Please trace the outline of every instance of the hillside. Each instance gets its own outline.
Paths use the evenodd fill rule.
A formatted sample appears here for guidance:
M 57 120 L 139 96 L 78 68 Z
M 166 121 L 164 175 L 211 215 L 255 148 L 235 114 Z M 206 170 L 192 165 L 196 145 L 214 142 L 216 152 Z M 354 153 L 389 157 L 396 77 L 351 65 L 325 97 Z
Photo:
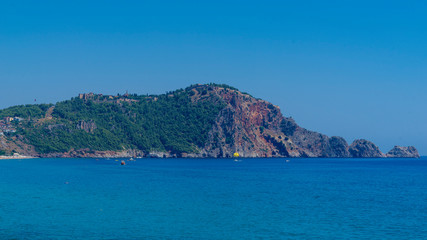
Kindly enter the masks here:
M 342 137 L 331 137 L 302 128 L 291 118 L 284 117 L 281 113 L 280 108 L 266 101 L 257 99 L 228 85 L 208 84 L 196 85 L 159 95 L 144 95 L 128 94 L 115 96 L 89 93 L 52 105 L 47 104 L 15 106 L 0 111 L 0 155 L 16 153 L 24 155 L 47 157 L 113 157 L 124 156 L 183 157 L 231 157 L 235 151 L 244 157 L 418 157 L 418 153 L 414 147 L 396 147 L 387 154 L 383 154 L 373 143 L 365 140 L 357 140 L 349 146 Z

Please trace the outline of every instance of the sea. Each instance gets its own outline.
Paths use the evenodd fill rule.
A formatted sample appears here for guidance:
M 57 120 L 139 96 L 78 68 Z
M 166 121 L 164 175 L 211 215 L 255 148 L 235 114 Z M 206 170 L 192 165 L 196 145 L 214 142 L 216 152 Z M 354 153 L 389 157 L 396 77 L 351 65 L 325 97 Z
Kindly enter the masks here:
M 332 159 L 328 158 L 312 159 L 263 158 L 247 159 L 166 159 L 146 158 L 131 160 L 125 159 L 46 159 L 0 160 L 0 239 L 203 239 L 427 239 L 427 156 L 417 159 Z M 125 161 L 127 165 L 120 165 L 121 160 Z

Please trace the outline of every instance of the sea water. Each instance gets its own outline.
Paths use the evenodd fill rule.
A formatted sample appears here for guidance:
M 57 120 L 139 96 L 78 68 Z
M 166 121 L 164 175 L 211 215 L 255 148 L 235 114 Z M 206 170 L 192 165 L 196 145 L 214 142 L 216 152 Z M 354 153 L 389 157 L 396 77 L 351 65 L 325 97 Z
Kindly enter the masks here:
M 237 161 L 230 159 L 136 159 L 121 167 L 119 159 L 46 159 L 0 160 L 0 239 L 351 239 L 427 239 L 427 158 L 413 159 L 289 159 L 241 159 Z

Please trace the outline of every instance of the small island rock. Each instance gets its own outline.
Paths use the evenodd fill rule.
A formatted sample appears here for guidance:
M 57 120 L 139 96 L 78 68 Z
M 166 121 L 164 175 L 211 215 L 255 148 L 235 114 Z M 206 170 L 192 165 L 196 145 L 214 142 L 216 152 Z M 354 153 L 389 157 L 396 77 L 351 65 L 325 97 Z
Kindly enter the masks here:
M 404 147 L 399 146 L 395 146 L 394 148 L 389 151 L 386 155 L 387 157 L 396 158 L 419 158 L 420 156 L 416 148 L 412 146 Z

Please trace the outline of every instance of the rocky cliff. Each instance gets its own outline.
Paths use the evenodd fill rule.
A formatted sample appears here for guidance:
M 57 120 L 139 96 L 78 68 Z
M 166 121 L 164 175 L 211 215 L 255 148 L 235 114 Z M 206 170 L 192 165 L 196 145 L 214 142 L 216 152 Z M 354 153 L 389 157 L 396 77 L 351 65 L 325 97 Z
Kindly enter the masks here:
M 0 149 L 31 155 L 45 157 L 151 157 L 231 157 L 236 151 L 243 157 L 305 157 L 338 158 L 419 157 L 417 150 L 413 147 L 396 147 L 386 154 L 382 153 L 376 145 L 366 140 L 356 140 L 349 146 L 345 139 L 335 136 L 330 137 L 301 127 L 291 118 L 283 116 L 279 107 L 231 87 L 223 85 L 209 84 L 211 85 L 196 85 L 165 95 L 129 98 L 121 96 L 107 96 L 91 94 L 91 98 L 80 98 L 62 105 L 49 107 L 50 114 L 42 112 L 38 115 L 45 117 L 27 122 L 16 124 L 17 129 L 21 126 L 31 126 L 31 122 L 35 122 L 33 127 L 21 128 L 16 135 L 2 136 Z M 33 142 L 37 140 L 33 130 L 36 126 L 40 129 L 39 134 L 51 137 L 47 140 L 52 141 L 52 147 L 41 142 L 34 148 L 25 136 L 32 136 Z M 195 133 L 189 129 L 201 129 L 197 138 L 184 137 Z M 201 118 L 204 111 L 214 117 L 201 120 L 192 118 Z M 156 116 L 158 109 L 177 120 L 171 120 L 168 116 Z M 111 149 L 105 147 L 113 146 L 113 138 L 121 146 Z M 159 124 L 173 124 L 180 120 L 180 127 Z M 75 144 L 66 151 L 60 149 L 67 149 L 67 142 Z M 37 146 L 44 149 L 44 153 L 37 152 Z M 106 146 L 100 139 L 111 142 Z M 107 120 L 98 114 L 103 114 L 111 120 Z M 147 119 L 148 115 L 154 120 L 150 123 Z M 149 138 L 143 138 L 145 134 L 151 134 Z M 90 109 L 96 109 L 97 113 L 92 113 Z M 174 108 L 174 112 L 169 111 L 170 106 Z M 119 131 L 121 127 L 127 131 Z
M 288 118 L 283 116 L 279 107 L 260 99 L 256 99 L 249 95 L 234 89 L 215 87 L 210 89 L 207 99 L 211 99 L 215 96 L 225 103 L 226 107 L 220 112 L 215 121 L 209 134 L 208 140 L 205 146 L 201 151 L 201 156 L 210 157 L 231 157 L 234 152 L 238 152 L 242 157 L 315 157 L 346 158 L 350 157 L 359 158 L 400 157 L 410 156 L 415 157 L 419 157 L 418 153 L 409 148 L 399 148 L 406 151 L 392 151 L 386 155 L 382 153 L 376 145 L 369 141 L 361 139 L 355 141 L 349 146 L 345 139 L 336 136 L 330 137 L 323 134 L 308 130 L 299 126 L 292 118 Z M 206 88 L 205 84 L 193 87 L 192 91 L 194 91 L 193 101 L 200 101 L 204 99 L 199 95 Z

